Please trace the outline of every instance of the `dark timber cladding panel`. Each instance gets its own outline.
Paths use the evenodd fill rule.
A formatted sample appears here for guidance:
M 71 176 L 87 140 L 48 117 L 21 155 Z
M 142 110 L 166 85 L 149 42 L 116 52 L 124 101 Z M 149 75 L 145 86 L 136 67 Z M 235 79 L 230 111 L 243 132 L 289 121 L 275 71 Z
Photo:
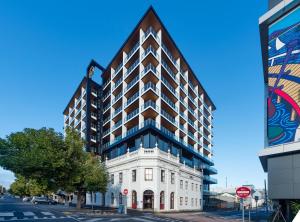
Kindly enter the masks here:
M 290 155 L 278 157 L 268 158 L 268 175 L 269 191 L 269 195 L 270 199 L 300 199 L 300 154 L 293 154 L 295 155 Z

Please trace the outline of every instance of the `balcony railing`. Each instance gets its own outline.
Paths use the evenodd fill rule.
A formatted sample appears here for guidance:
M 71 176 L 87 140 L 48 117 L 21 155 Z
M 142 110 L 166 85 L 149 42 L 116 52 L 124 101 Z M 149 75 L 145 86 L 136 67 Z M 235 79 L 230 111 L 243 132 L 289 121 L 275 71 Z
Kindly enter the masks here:
M 131 135 L 134 133 L 139 130 L 139 126 L 137 125 L 135 126 L 130 129 L 125 133 L 124 137 Z
M 150 45 L 144 52 L 142 55 L 142 59 L 144 59 L 148 54 L 152 53 L 154 57 L 158 60 L 159 60 L 159 57 L 155 49 Z
M 177 99 L 178 96 L 178 93 L 176 91 L 166 79 L 162 76 L 161 77 L 162 82 L 166 85 L 166 86 L 174 95 Z
M 173 56 L 172 54 L 164 44 L 162 42 L 161 46 L 163 50 L 171 61 L 176 68 L 178 69 L 178 65 L 176 60 Z
M 130 88 L 132 88 L 132 86 L 136 84 L 139 80 L 139 75 L 137 76 L 129 83 L 125 89 L 125 92 L 129 91 Z
M 105 123 L 110 120 L 110 116 L 109 116 L 103 120 L 103 123 Z
M 192 124 L 192 127 L 196 130 L 197 129 L 194 123 L 191 119 L 188 118 L 188 122 L 191 126 Z
M 178 79 L 174 73 L 164 60 L 163 59 L 161 63 L 164 68 L 172 79 L 173 79 L 178 85 L 179 81 Z
M 204 175 L 203 178 L 204 180 L 212 183 L 217 184 L 217 179 L 211 177 L 206 175 Z
M 104 112 L 110 108 L 111 104 L 110 102 L 109 104 L 104 107 L 103 110 Z
M 97 119 L 97 117 L 96 113 L 92 112 L 91 111 L 91 116 Z
M 129 98 L 125 104 L 125 107 L 129 106 L 133 101 L 139 97 L 139 92 L 135 93 L 132 97 Z
M 133 47 L 131 50 L 127 55 L 125 59 L 125 64 L 137 50 L 138 49 L 140 44 L 139 45 L 139 40 Z
M 123 93 L 121 92 L 112 100 L 112 104 L 116 103 L 120 98 L 122 98 Z
M 156 104 L 156 103 L 151 100 L 149 100 L 145 102 L 142 106 L 142 111 L 148 108 L 149 107 L 153 108 L 155 110 L 158 112 L 159 112 L 159 108 Z
M 141 91 L 143 93 L 149 89 L 151 89 L 158 94 L 159 94 L 159 91 L 154 83 L 150 82 L 146 83 L 148 84 L 145 84 Z
M 172 102 L 166 95 L 161 92 L 161 96 L 164 101 L 169 105 L 177 112 L 178 112 L 178 107 L 176 107 L 175 103 Z
M 172 116 L 168 113 L 162 109 L 161 108 L 161 113 L 163 117 L 164 117 L 168 120 L 173 124 L 176 126 L 178 126 L 178 123 L 173 116 Z
M 120 84 L 121 86 L 122 80 L 123 82 L 123 77 L 122 77 L 113 85 L 112 90 L 116 89 Z
M 180 82 L 180 87 L 185 94 L 188 95 L 188 93 L 186 89 L 185 89 L 183 84 L 181 83 Z
M 125 78 L 130 75 L 133 71 L 139 64 L 139 57 L 127 70 L 125 74 Z
M 155 30 L 150 26 L 144 34 L 144 36 L 142 38 L 143 43 L 148 37 L 149 36 L 152 34 L 155 39 L 156 39 L 159 44 L 160 40 Z
M 188 108 L 188 104 L 184 101 L 183 97 L 180 96 L 180 102 L 187 108 Z
M 110 129 L 107 129 L 107 130 L 103 132 L 103 136 L 105 136 L 110 133 Z
M 123 66 L 123 62 L 121 62 L 116 68 L 112 75 L 112 78 L 114 78 L 119 72 L 122 68 Z
M 126 116 L 125 121 L 128 121 L 134 117 L 139 113 L 139 108 L 136 109 Z
M 122 110 L 122 104 L 120 107 L 116 109 L 112 116 L 112 118 L 113 118 L 119 114 Z
M 148 73 L 150 71 L 152 71 L 158 78 L 159 76 L 159 74 L 155 66 L 150 63 L 144 68 L 144 69 L 141 73 L 141 77 L 142 77 Z
M 180 111 L 180 116 L 184 118 L 186 120 L 189 118 L 183 113 L 185 112 Z
M 115 124 L 112 128 L 112 131 L 116 129 L 120 126 L 122 125 L 122 119 L 117 122 Z

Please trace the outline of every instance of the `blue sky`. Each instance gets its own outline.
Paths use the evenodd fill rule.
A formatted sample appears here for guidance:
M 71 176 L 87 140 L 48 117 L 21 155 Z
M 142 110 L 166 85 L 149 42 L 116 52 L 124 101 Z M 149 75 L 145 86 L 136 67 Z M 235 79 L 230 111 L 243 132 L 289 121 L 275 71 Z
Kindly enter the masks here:
M 262 187 L 265 176 L 256 153 L 263 148 L 264 129 L 263 106 L 263 79 L 259 38 L 258 19 L 267 9 L 267 1 L 252 0 L 210 1 L 71 1 L 11 1 L 0 1 L 0 95 L 2 107 L 0 111 L 0 137 L 4 137 L 12 132 L 19 131 L 26 127 L 39 128 L 45 126 L 61 131 L 63 126 L 63 110 L 83 76 L 87 65 L 92 58 L 106 66 L 147 9 L 152 4 L 204 87 L 217 106 L 215 114 L 215 166 L 220 173 L 216 176 L 219 182 L 218 186 L 225 186 L 225 178 L 227 177 L 229 185 L 236 186 L 247 183 Z M 13 177 L 7 172 L 0 170 L 0 184 L 8 185 Z

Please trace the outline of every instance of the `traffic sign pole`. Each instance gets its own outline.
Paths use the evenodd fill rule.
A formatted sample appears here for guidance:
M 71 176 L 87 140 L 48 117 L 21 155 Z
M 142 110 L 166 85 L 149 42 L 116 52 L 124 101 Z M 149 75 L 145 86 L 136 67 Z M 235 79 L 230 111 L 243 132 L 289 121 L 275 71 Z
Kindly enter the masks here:
M 244 222 L 244 200 L 242 197 L 241 201 L 242 207 L 242 221 Z
M 124 189 L 123 192 L 125 201 L 124 199 L 125 202 L 124 207 L 124 214 L 127 214 L 127 199 L 128 189 Z
M 244 218 L 244 198 L 247 198 L 251 193 L 251 189 L 250 189 L 247 187 L 238 187 L 236 190 L 236 195 L 241 198 L 242 210 L 242 219 L 243 217 L 242 221 L 244 222 L 245 221 Z M 250 207 L 249 209 L 249 222 L 250 220 Z

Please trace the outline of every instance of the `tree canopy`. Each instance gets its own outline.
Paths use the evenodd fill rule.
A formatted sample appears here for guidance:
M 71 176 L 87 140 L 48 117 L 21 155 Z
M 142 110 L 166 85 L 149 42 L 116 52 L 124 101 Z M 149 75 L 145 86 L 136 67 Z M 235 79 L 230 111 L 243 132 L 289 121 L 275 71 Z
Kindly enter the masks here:
M 52 129 L 44 128 L 36 130 L 27 128 L 22 131 L 10 134 L 6 139 L 0 139 L 0 165 L 5 169 L 10 170 L 18 176 L 13 188 L 17 190 L 23 190 L 23 183 L 28 186 L 34 184 L 39 186 L 35 186 L 36 193 L 51 192 L 56 192 L 59 188 L 69 192 L 77 192 L 79 197 L 87 191 L 96 191 L 105 192 L 107 183 L 107 174 L 104 167 L 101 163 L 99 158 L 93 154 L 84 152 L 84 142 L 80 137 L 77 131 L 70 128 L 67 129 L 65 139 L 61 133 L 56 132 Z M 42 191 L 37 189 L 42 187 Z

